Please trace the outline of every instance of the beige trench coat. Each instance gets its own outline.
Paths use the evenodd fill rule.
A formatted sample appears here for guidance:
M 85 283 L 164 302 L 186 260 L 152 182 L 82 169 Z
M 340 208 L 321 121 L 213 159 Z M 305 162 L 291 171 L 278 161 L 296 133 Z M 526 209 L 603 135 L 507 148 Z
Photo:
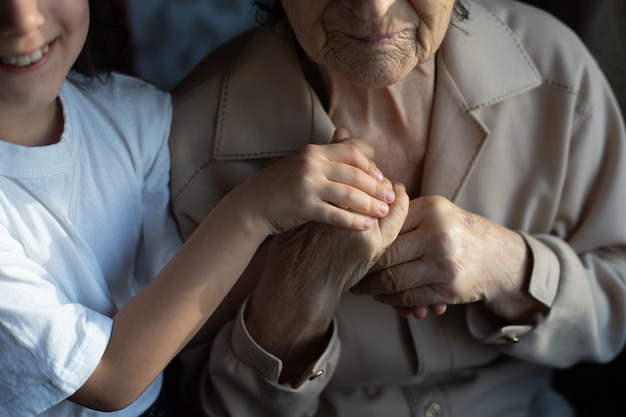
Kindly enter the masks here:
M 583 360 L 608 361 L 621 350 L 626 334 L 626 135 L 619 109 L 598 66 L 573 33 L 542 12 L 516 2 L 487 0 L 470 4 L 470 20 L 453 23 L 436 57 L 437 77 L 435 105 L 421 189 L 424 195 L 440 194 L 466 209 L 524 234 L 534 261 L 529 292 L 550 309 L 533 327 L 501 322 L 478 304 L 452 307 L 445 315 L 419 321 L 400 319 L 392 309 L 365 297 L 346 295 L 340 304 L 330 345 L 311 369 L 324 371 L 323 375 L 294 388 L 277 384 L 281 362 L 262 350 L 247 334 L 241 315 L 223 327 L 206 362 L 201 393 L 207 415 L 239 417 L 315 416 L 332 417 L 482 416 L 569 416 L 572 411 L 549 386 L 552 367 L 566 367 Z M 328 143 L 335 128 L 302 74 L 292 39 L 262 29 L 235 40 L 202 63 L 174 93 L 175 113 L 171 140 L 173 208 L 186 238 L 223 195 L 260 168 L 310 142 Z

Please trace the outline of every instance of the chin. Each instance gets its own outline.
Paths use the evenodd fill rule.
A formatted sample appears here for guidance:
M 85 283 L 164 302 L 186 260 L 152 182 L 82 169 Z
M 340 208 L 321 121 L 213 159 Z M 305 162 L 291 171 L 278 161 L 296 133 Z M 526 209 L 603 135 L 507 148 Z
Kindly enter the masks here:
M 388 87 L 395 84 L 403 79 L 415 68 L 416 62 L 408 57 L 400 60 L 396 59 L 381 59 L 379 57 L 375 59 L 362 60 L 357 63 L 350 63 L 353 65 L 340 65 L 340 71 L 349 82 L 360 87 L 373 89 Z
M 382 70 L 373 68 L 368 71 L 362 71 L 358 73 L 353 72 L 344 76 L 353 84 L 363 88 L 373 89 L 389 87 L 404 79 L 411 70 L 399 73 L 395 71 Z

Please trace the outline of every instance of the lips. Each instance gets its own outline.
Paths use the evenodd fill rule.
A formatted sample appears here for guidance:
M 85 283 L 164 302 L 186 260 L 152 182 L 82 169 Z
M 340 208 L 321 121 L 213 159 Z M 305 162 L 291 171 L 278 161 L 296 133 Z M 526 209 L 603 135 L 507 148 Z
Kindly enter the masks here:
M 45 45 L 45 46 L 29 54 L 22 55 L 9 57 L 4 57 L 0 58 L 0 62 L 4 65 L 14 67 L 25 67 L 33 64 L 39 61 L 48 53 L 50 49 L 49 45 Z

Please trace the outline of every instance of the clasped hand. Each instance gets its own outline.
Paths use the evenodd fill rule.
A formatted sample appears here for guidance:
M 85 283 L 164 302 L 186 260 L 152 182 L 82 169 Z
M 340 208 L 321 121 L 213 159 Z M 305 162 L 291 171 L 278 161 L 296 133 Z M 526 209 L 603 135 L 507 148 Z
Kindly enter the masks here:
M 523 293 L 526 275 L 527 251 L 525 243 L 519 234 L 475 214 L 465 211 L 443 197 L 431 196 L 414 199 L 410 202 L 409 213 L 400 235 L 381 257 L 369 274 L 351 289 L 355 294 L 373 295 L 376 300 L 396 307 L 403 316 L 425 317 L 429 307 L 436 314 L 444 314 L 447 305 L 472 303 L 482 300 L 494 313 L 507 317 L 514 317 L 520 314 L 516 301 Z

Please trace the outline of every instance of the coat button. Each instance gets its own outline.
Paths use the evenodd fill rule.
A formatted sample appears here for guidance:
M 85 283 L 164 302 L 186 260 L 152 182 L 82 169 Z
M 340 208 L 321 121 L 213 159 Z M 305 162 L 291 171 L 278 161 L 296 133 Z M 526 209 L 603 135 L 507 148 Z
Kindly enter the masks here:
M 438 403 L 432 402 L 434 403 L 429 403 L 424 409 L 424 416 L 427 417 L 436 417 L 440 415 L 442 410 L 441 411 L 441 407 Z
M 324 371 L 322 370 L 316 370 L 318 371 L 314 371 L 309 375 L 308 380 L 311 381 L 312 381 L 317 378 L 324 374 Z

